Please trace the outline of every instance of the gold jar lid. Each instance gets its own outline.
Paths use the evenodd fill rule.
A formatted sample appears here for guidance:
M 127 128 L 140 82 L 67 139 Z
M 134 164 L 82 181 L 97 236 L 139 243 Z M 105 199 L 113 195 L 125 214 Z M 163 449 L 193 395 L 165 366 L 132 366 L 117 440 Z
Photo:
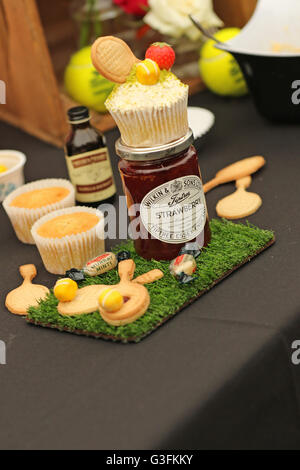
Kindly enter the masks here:
M 124 144 L 120 137 L 116 142 L 115 146 L 117 155 L 121 158 L 126 160 L 135 161 L 151 161 L 168 157 L 174 155 L 178 154 L 187 149 L 194 141 L 193 131 L 190 128 L 188 132 L 184 137 L 166 144 L 153 147 L 131 147 Z

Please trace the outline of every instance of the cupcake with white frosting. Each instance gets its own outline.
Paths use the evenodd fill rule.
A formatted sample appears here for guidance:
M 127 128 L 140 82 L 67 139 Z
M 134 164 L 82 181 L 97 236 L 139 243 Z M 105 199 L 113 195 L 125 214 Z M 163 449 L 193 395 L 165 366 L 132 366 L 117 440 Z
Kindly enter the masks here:
M 161 69 L 159 79 L 156 84 L 150 85 L 145 85 L 139 82 L 136 75 L 137 66 L 135 64 L 130 75 L 125 83 L 116 86 L 106 101 L 106 106 L 113 117 L 120 131 L 122 140 L 127 146 L 138 147 L 151 147 L 165 144 L 183 137 L 188 132 L 187 104 L 188 98 L 188 86 L 182 83 L 171 71 Z

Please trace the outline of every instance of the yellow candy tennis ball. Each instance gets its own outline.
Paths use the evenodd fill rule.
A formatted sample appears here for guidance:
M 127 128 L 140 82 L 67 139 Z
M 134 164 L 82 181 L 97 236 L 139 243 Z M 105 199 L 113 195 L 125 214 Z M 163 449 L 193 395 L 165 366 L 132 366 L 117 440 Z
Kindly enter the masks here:
M 7 171 L 8 169 L 6 166 L 1 164 L 0 167 L 0 173 L 3 173 Z
M 208 40 L 201 49 L 199 65 L 202 78 L 207 87 L 214 93 L 225 96 L 240 96 L 245 95 L 248 91 L 245 80 L 238 64 L 232 55 L 214 47 L 215 43 L 213 40 Z M 221 41 L 225 42 L 236 36 L 241 31 L 237 28 L 226 28 L 216 33 L 214 36 Z
M 106 112 L 107 110 L 104 103 L 114 87 L 114 83 L 101 76 L 94 67 L 91 60 L 91 47 L 87 46 L 77 52 L 72 56 L 68 65 L 65 70 L 64 80 L 66 92 L 77 102 L 99 112 Z
M 138 63 L 136 67 L 136 75 L 137 79 L 141 84 L 146 85 L 153 85 L 157 83 L 159 79 L 160 73 L 160 69 L 157 63 L 154 61 L 150 59 L 145 59 L 145 60 Z
M 120 310 L 123 305 L 124 301 L 123 297 L 120 292 L 112 288 L 108 287 L 108 288 L 103 289 L 100 294 L 98 301 L 99 301 L 99 305 L 104 309 L 109 312 L 115 312 L 119 310 Z
M 64 279 L 59 279 L 56 283 L 54 287 L 54 294 L 57 299 L 62 302 L 67 302 L 71 301 L 75 298 L 78 288 L 78 287 L 77 283 L 73 280 L 69 278 L 62 278 Z

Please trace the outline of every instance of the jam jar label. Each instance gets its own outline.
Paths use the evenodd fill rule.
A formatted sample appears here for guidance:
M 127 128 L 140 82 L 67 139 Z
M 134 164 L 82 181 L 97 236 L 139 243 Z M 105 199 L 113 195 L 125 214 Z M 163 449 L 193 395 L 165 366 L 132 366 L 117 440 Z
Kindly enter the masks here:
M 197 237 L 203 231 L 206 220 L 206 206 L 201 179 L 197 176 L 193 175 L 187 175 L 167 182 L 157 187 L 148 193 L 143 199 L 140 206 L 140 215 L 142 222 L 146 229 L 151 235 L 159 240 L 167 243 L 178 244 L 187 242 Z

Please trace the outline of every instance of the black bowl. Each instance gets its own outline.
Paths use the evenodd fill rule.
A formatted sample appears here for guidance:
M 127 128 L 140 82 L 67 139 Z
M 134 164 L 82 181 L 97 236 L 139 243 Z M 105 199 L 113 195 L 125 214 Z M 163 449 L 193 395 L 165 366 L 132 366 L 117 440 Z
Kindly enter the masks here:
M 235 52 L 233 54 L 240 66 L 258 111 L 264 116 L 273 121 L 288 122 L 300 122 L 300 56 L 257 55 Z

